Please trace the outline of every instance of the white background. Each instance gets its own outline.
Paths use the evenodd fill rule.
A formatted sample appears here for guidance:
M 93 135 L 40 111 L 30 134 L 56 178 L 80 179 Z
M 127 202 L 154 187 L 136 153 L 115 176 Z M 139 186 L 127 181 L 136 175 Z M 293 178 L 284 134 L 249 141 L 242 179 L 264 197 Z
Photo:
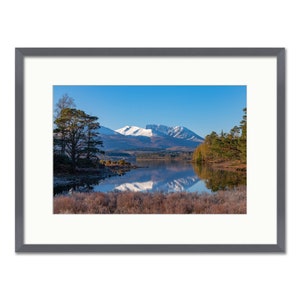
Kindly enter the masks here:
M 129 1 L 56 1 L 17 1 L 11 0 L 0 3 L 0 28 L 1 32 L 0 63 L 1 138 L 0 175 L 1 193 L 0 228 L 0 299 L 165 299 L 299 299 L 298 274 L 300 263 L 299 231 L 300 225 L 297 181 L 299 166 L 298 154 L 299 116 L 299 46 L 298 29 L 300 23 L 296 1 L 188 1 Z M 287 47 L 287 123 L 288 127 L 287 138 L 287 172 L 287 253 L 283 255 L 270 254 L 234 255 L 53 255 L 15 255 L 14 250 L 14 47 L 50 47 L 58 47 L 148 47 Z

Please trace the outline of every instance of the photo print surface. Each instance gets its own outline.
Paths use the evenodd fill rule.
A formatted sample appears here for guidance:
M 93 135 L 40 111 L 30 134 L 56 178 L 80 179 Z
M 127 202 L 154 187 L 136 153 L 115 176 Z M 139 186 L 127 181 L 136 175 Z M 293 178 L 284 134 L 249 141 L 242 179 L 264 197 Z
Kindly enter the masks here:
M 247 214 L 246 192 L 247 178 L 247 86 L 165 86 L 161 85 L 133 86 L 83 86 L 53 86 L 53 214 Z

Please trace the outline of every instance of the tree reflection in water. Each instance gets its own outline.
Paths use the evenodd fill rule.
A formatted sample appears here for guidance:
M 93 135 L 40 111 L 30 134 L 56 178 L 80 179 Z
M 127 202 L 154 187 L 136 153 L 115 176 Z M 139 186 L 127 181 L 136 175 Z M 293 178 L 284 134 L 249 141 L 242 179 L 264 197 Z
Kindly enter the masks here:
M 209 168 L 209 167 L 197 164 L 193 164 L 194 170 L 198 177 L 205 182 L 206 187 L 214 192 L 221 190 L 229 190 L 233 189 L 238 186 L 246 186 L 246 172 L 235 172 L 215 169 Z

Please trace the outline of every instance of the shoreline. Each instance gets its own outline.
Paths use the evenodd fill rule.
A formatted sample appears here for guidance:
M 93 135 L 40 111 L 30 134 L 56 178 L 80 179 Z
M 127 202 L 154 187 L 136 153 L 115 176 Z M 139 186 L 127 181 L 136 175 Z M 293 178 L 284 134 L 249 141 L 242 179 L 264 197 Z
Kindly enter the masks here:
M 196 165 L 201 166 L 207 167 L 216 170 L 221 170 L 231 172 L 247 172 L 247 165 L 238 161 L 209 161 L 211 162 L 207 162 L 203 163 L 204 164 L 194 162 Z

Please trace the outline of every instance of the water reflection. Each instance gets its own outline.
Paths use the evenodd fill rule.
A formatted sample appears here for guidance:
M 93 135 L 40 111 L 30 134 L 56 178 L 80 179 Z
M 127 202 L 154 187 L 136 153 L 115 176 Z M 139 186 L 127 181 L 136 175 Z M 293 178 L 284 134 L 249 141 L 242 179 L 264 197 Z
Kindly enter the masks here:
M 237 173 L 210 169 L 189 163 L 185 162 L 144 161 L 137 164 L 142 168 L 135 169 L 123 174 L 103 179 L 98 177 L 77 179 L 77 181 L 70 183 L 57 185 L 54 189 L 54 194 L 66 193 L 72 190 L 84 192 L 102 191 L 100 192 L 119 191 L 166 192 L 180 192 L 184 191 L 191 192 L 205 192 L 210 193 L 220 190 L 231 189 L 238 185 L 246 185 L 246 174 L 242 173 Z
M 220 190 L 225 190 L 232 189 L 240 185 L 246 185 L 246 172 L 233 172 L 222 170 L 218 170 L 199 165 L 193 165 L 193 166 L 195 172 L 201 180 L 205 181 L 205 186 L 213 192 Z
M 117 176 L 105 180 L 94 187 L 94 191 L 99 191 L 106 192 L 111 190 L 122 191 L 128 191 L 155 192 L 159 191 L 164 192 L 174 192 L 187 191 L 200 180 L 193 170 L 192 165 L 188 163 L 178 162 L 150 161 L 141 161 L 137 163 L 141 168 L 132 170 L 121 177 Z M 210 192 L 204 185 L 201 191 Z
M 61 182 L 55 183 L 54 186 L 54 195 L 59 194 L 66 193 L 70 191 L 87 192 L 91 192 L 94 190 L 94 186 L 98 184 L 100 179 L 97 177 L 85 177 L 77 178 L 73 177 L 75 178 L 68 178 Z

